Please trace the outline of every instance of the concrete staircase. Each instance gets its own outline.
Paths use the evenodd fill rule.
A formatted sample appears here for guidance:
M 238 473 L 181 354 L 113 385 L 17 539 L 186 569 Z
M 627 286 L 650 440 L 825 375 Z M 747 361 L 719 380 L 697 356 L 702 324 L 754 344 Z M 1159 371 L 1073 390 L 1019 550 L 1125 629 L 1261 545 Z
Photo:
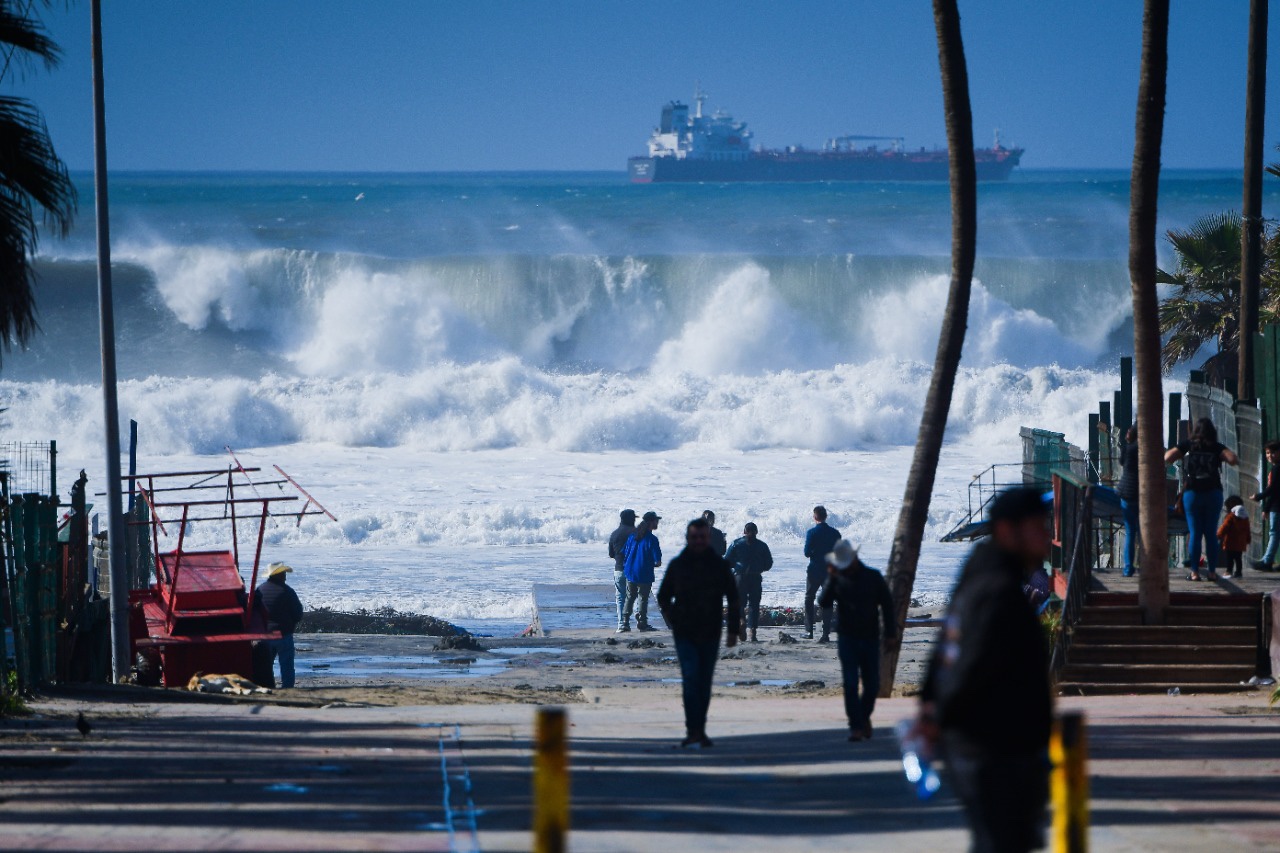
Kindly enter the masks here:
M 1260 595 L 1173 593 L 1165 625 L 1144 625 L 1135 593 L 1089 592 L 1079 623 L 1073 629 L 1065 664 L 1058 678 L 1058 691 L 1064 695 L 1164 693 L 1175 687 L 1184 693 L 1219 693 L 1235 691 L 1257 672 L 1261 606 Z

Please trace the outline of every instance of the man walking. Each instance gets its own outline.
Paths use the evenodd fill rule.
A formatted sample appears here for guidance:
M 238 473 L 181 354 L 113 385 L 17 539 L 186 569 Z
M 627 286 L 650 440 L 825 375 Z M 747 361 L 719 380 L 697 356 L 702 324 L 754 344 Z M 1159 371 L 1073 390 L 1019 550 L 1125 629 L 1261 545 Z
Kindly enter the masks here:
M 727 538 L 723 531 L 715 527 L 716 515 L 712 510 L 708 509 L 703 512 L 702 518 L 706 520 L 710 526 L 710 547 L 718 556 L 725 557 L 728 545 Z
M 747 615 L 739 634 L 740 639 L 746 640 L 748 628 L 751 642 L 756 644 L 762 588 L 762 575 L 773 567 L 773 559 L 768 545 L 758 538 L 758 529 L 756 523 L 748 522 L 744 528 L 744 535 L 731 545 L 725 557 L 732 567 L 737 582 L 739 595 Z
M 610 536 L 608 542 L 608 555 L 614 562 L 614 582 L 616 602 L 616 621 L 619 634 L 623 632 L 624 620 L 623 616 L 627 590 L 627 584 L 624 568 L 624 554 L 627 541 L 636 530 L 636 512 L 631 509 L 623 509 L 620 514 L 620 525 Z
M 279 659 L 282 688 L 293 688 L 295 684 L 295 655 L 294 632 L 303 615 L 303 607 L 295 591 L 286 582 L 286 574 L 294 572 L 291 567 L 281 562 L 273 562 L 267 568 L 267 578 L 256 590 L 255 597 L 266 616 L 267 630 L 281 632 L 281 639 L 268 641 L 268 646 L 271 650 L 272 664 Z
M 815 524 L 806 534 L 804 554 L 809 560 L 807 572 L 805 603 L 805 616 L 806 638 L 813 639 L 815 616 L 815 600 L 827 577 L 827 568 L 826 556 L 833 551 L 835 544 L 842 538 L 840 532 L 826 523 L 827 515 L 826 508 L 820 505 L 813 508 L 813 517 Z M 821 608 L 822 632 L 819 643 L 830 642 L 831 618 L 830 608 Z
M 635 613 L 637 630 L 643 632 L 655 631 L 648 620 L 648 607 L 650 594 L 655 578 L 655 569 L 662 565 L 662 555 L 659 541 L 652 531 L 657 528 L 661 519 L 656 513 L 650 511 L 645 513 L 640 523 L 625 544 L 624 553 L 624 574 L 628 583 L 621 622 L 617 633 L 630 632 L 630 617 Z
M 741 610 L 736 581 L 728 563 L 713 551 L 710 545 L 710 525 L 705 518 L 700 518 L 687 525 L 686 548 L 671 563 L 658 590 L 657 600 L 665 620 L 672 630 L 682 677 L 686 732 L 681 747 L 708 748 L 714 745 L 705 732 L 715 666 L 719 655 L 722 609 L 727 599 L 728 627 L 725 644 L 729 649 L 737 645 Z
M 927 742 L 941 747 L 953 783 L 966 811 L 976 853 L 1019 853 L 1042 847 L 1049 767 L 1047 757 L 1052 710 L 1045 635 L 1021 588 L 1024 582 L 1050 555 L 1049 511 L 1038 491 L 1016 487 L 998 496 L 989 510 L 991 538 L 975 547 L 959 577 L 922 691 L 917 733 Z
M 841 665 L 845 708 L 850 730 L 849 741 L 854 742 L 870 739 L 873 733 L 871 718 L 880 686 L 880 636 L 892 639 L 895 625 L 893 602 L 889 588 L 880 572 L 864 565 L 850 540 L 840 539 L 827 557 L 829 574 L 819 597 L 819 604 L 825 608 L 837 607 L 837 650 Z

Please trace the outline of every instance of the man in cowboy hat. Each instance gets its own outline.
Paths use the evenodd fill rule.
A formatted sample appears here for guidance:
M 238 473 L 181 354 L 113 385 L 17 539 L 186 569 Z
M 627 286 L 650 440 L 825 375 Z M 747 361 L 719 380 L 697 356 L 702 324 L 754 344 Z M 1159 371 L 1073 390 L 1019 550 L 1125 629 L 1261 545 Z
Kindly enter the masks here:
M 873 732 L 871 719 L 880 685 L 880 637 L 892 638 L 896 627 L 892 596 L 886 582 L 880 572 L 863 564 L 854 545 L 848 539 L 840 539 L 827 556 L 828 575 L 817 601 L 822 608 L 836 607 L 837 649 L 842 671 L 845 707 L 850 729 L 849 740 L 855 742 L 869 739 Z
M 303 607 L 294 589 L 287 584 L 286 575 L 294 571 L 291 567 L 281 562 L 274 562 L 267 567 L 267 579 L 258 588 L 255 595 L 266 616 L 268 631 L 280 631 L 282 639 L 269 641 L 273 665 L 275 657 L 279 657 L 281 682 L 282 688 L 292 688 L 295 683 L 295 663 L 294 631 L 303 614 Z

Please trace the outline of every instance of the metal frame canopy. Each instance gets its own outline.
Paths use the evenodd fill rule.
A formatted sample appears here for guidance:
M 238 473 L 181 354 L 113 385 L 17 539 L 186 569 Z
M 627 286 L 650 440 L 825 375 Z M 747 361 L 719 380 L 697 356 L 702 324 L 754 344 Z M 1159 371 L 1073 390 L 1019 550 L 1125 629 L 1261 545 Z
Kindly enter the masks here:
M 265 532 L 272 520 L 292 520 L 297 526 L 308 516 L 336 517 L 278 465 L 266 479 L 256 479 L 262 468 L 244 466 L 229 447 L 231 461 L 226 468 L 145 473 L 122 476 L 121 480 L 147 506 L 148 518 L 129 521 L 132 526 L 149 526 L 155 575 L 151 589 L 133 594 L 132 604 L 142 618 L 134 622 L 134 648 L 203 645 L 213 654 L 211 646 L 224 644 L 230 658 L 244 662 L 249 642 L 277 637 L 253 611 Z M 188 526 L 197 522 L 230 524 L 230 550 L 186 550 Z M 241 571 L 242 547 L 240 523 L 255 524 L 249 587 L 246 595 Z M 164 663 L 166 685 L 175 686 L 194 665 L 180 655 Z M 162 536 L 166 542 L 176 536 L 176 548 L 161 552 Z

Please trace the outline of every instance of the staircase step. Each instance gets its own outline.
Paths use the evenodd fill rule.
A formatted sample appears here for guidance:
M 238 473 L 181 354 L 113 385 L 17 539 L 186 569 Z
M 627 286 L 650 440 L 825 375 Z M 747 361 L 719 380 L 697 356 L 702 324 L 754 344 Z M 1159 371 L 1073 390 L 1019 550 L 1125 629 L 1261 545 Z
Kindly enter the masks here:
M 1079 624 L 1084 625 L 1128 625 L 1139 626 L 1143 624 L 1143 614 L 1141 608 L 1135 606 L 1087 606 L 1081 610 Z
M 1262 596 L 1258 594 L 1231 594 L 1211 592 L 1205 593 L 1171 592 L 1169 600 L 1170 605 L 1179 606 L 1245 607 L 1258 608 Z M 1139 602 L 1138 594 L 1133 592 L 1099 591 L 1089 591 L 1087 595 L 1086 605 L 1111 606 L 1137 606 Z
M 1236 684 L 1252 677 L 1257 670 L 1252 660 L 1249 664 L 1122 664 L 1069 662 L 1061 674 L 1062 682 L 1095 683 L 1110 683 L 1134 685 L 1167 684 L 1176 686 L 1182 683 L 1193 684 Z
M 1117 644 L 1113 645 L 1081 642 L 1074 638 L 1067 654 L 1070 665 L 1087 664 L 1142 664 L 1173 665 L 1220 664 L 1253 667 L 1258 656 L 1255 644 L 1231 645 L 1210 644 L 1202 645 L 1184 643 L 1172 644 Z
M 1166 611 L 1166 624 L 1178 626 L 1245 626 L 1256 627 L 1261 614 L 1260 606 L 1244 608 L 1239 607 L 1171 605 Z
M 1236 626 L 1214 627 L 1161 625 L 1155 626 L 1118 624 L 1080 624 L 1073 630 L 1072 648 L 1087 645 L 1176 645 L 1181 644 L 1202 646 L 1215 645 L 1248 645 L 1252 647 L 1257 641 L 1257 628 L 1252 626 Z
M 1061 681 L 1056 687 L 1060 696 L 1136 695 L 1167 694 L 1169 690 L 1177 688 L 1182 695 L 1208 694 L 1221 694 L 1251 691 L 1258 688 L 1237 684 L 1213 683 L 1169 683 L 1131 684 L 1099 682 Z

